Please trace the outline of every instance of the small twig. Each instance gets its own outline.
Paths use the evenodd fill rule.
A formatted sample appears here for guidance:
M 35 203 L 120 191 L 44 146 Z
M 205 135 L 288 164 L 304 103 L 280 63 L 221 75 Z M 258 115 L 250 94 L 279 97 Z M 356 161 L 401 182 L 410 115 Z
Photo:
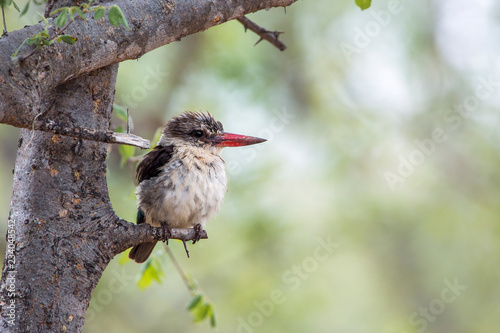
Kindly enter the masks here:
M 8 34 L 8 32 L 6 26 L 6 20 L 5 15 L 4 8 L 3 6 L 1 7 L 2 11 L 3 22 L 4 28 L 2 36 L 4 36 Z
M 285 50 L 286 46 L 278 39 L 280 34 L 284 32 L 274 31 L 270 31 L 266 29 L 261 27 L 249 19 L 243 16 L 236 19 L 244 26 L 245 30 L 249 29 L 261 37 L 255 44 L 256 45 L 263 40 L 265 40 L 269 42 L 276 47 L 281 51 Z
M 60 36 L 73 21 L 74 23 L 74 19 L 72 19 L 66 23 L 66 25 L 61 28 L 55 35 L 48 39 L 50 41 L 51 41 Z M 38 46 L 26 55 L 19 58 L 19 61 L 22 62 L 30 57 L 39 49 L 40 49 L 40 46 Z
M 38 46 L 31 51 L 31 52 L 26 55 L 22 57 L 20 57 L 19 61 L 22 62 L 33 55 L 39 48 L 40 50 L 40 47 Z
M 72 19 L 66 23 L 54 36 L 49 39 L 50 40 L 52 40 L 61 35 L 66 29 L 70 24 L 74 22 L 74 19 Z
M 194 296 L 194 294 L 190 287 L 190 283 L 189 279 L 185 273 L 177 260 L 171 250 L 167 244 L 165 244 L 165 249 L 168 255 L 173 263 L 175 267 L 182 279 L 184 283 L 192 295 Z
M 126 145 L 135 146 L 144 149 L 149 149 L 151 146 L 150 141 L 146 139 L 140 137 L 133 134 L 118 133 L 114 132 L 109 132 L 111 135 L 111 140 L 105 142 L 109 143 L 126 144 Z
M 129 108 L 127 108 L 127 120 L 126 133 L 129 134 L 130 134 L 130 117 Z

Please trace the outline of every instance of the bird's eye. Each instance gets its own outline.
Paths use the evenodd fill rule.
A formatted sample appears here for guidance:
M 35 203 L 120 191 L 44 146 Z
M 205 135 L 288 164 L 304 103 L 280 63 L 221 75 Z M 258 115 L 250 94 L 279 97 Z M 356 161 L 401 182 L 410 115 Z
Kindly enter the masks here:
M 200 130 L 194 130 L 191 132 L 192 136 L 193 136 L 197 138 L 201 138 L 203 136 L 203 132 Z

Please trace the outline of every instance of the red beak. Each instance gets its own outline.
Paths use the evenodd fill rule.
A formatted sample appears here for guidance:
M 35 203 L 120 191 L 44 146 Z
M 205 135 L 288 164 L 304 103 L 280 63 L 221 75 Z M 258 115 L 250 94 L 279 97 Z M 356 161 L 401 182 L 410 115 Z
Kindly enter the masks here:
M 259 143 L 267 141 L 266 139 L 262 139 L 260 138 L 242 135 L 229 133 L 223 133 L 223 134 L 213 139 L 214 146 L 223 147 L 236 147 L 250 145 Z

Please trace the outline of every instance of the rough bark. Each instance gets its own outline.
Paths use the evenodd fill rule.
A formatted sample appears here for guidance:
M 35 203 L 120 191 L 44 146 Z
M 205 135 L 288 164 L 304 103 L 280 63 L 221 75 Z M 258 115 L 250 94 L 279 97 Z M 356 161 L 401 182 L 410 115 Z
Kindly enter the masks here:
M 75 21 L 66 33 L 79 37 L 78 45 L 57 45 L 39 50 L 31 57 L 16 66 L 9 57 L 25 38 L 41 31 L 40 24 L 12 32 L 6 37 L 0 39 L 0 122 L 23 128 L 19 140 L 7 237 L 7 248 L 0 287 L 0 332 L 81 332 L 91 295 L 109 261 L 117 254 L 137 244 L 159 239 L 159 231 L 147 224 L 136 225 L 116 217 L 109 200 L 106 182 L 106 142 L 114 142 L 105 136 L 110 134 L 110 120 L 118 62 L 139 57 L 148 51 L 209 27 L 260 9 L 291 4 L 296 0 L 237 0 L 215 1 L 193 0 L 170 2 L 165 0 L 137 1 L 121 0 L 112 3 L 118 4 L 127 17 L 132 30 L 116 29 L 103 20 Z M 194 230 L 173 230 L 173 238 L 188 240 L 194 238 Z M 21 52 L 31 51 L 28 47 Z M 53 133 L 69 134 L 65 136 Z
M 91 294 L 103 271 L 113 255 L 106 247 L 106 242 L 97 241 L 116 219 L 112 211 L 106 187 L 106 144 L 66 137 L 35 131 L 21 130 L 14 175 L 13 194 L 9 219 L 14 222 L 16 247 L 14 268 L 5 261 L 2 277 L 1 293 L 3 302 L 2 311 L 3 327 L 18 332 L 51 332 L 63 330 L 76 331 L 83 325 L 84 316 Z M 58 115 L 76 124 L 84 124 L 97 129 L 107 129 L 111 111 L 117 65 L 113 65 L 67 83 L 57 89 L 54 110 L 65 110 Z M 9 317 L 5 308 L 14 299 L 16 316 L 13 326 L 6 321 Z M 8 284 L 5 280 L 8 276 L 15 277 L 15 297 L 8 297 Z M 7 270 L 18 273 L 7 274 Z

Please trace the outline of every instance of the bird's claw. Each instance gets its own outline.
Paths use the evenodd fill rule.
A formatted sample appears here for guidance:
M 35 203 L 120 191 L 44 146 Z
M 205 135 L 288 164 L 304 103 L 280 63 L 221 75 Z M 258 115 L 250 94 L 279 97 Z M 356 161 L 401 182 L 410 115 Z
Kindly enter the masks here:
M 200 240 L 202 235 L 201 234 L 202 230 L 203 231 L 202 225 L 198 223 L 198 224 L 195 225 L 193 229 L 195 230 L 195 236 L 193 240 L 192 244 L 194 244 Z
M 192 244 L 194 244 L 200 240 L 202 235 L 201 234 L 202 230 L 203 231 L 202 225 L 200 224 L 196 224 L 193 228 L 195 232 L 195 236 L 193 240 Z M 188 258 L 190 258 L 189 252 L 187 248 L 187 245 L 185 240 L 182 240 L 184 247 L 186 253 Z
M 168 242 L 171 235 L 170 229 L 169 229 L 167 224 L 166 223 L 162 223 L 161 226 L 161 240 L 167 244 L 168 246 Z

